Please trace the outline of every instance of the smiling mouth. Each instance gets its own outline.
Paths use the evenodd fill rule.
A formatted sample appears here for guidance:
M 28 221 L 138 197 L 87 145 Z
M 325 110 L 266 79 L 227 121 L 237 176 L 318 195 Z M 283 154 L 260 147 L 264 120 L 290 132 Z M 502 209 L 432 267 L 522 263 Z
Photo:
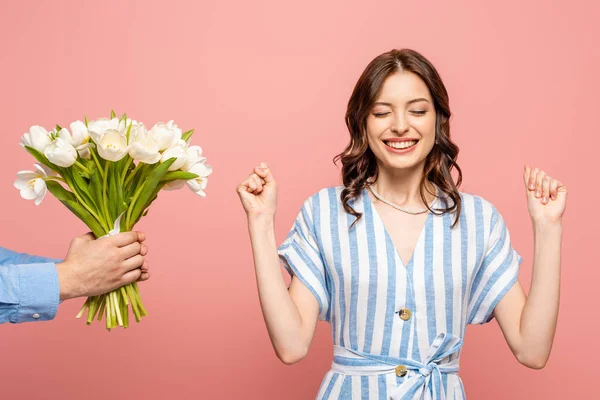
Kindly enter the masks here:
M 391 148 L 396 149 L 401 149 L 399 150 L 410 148 L 416 145 L 418 142 L 417 140 L 414 140 L 410 141 L 404 141 L 400 142 L 396 141 L 384 141 L 385 145 Z

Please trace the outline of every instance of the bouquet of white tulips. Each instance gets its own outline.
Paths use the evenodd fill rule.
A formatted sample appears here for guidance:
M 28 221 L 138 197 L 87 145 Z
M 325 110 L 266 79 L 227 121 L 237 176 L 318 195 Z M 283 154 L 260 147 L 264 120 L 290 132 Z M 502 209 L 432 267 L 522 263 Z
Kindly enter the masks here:
M 25 199 L 34 200 L 38 206 L 48 190 L 88 226 L 97 238 L 131 230 L 141 217 L 146 215 L 149 207 L 162 189 L 177 189 L 187 185 L 194 193 L 203 196 L 212 167 L 206 163 L 200 146 L 189 146 L 193 130 L 184 132 L 171 121 L 167 123 L 157 123 L 148 131 L 143 123 L 130 119 L 125 115 L 119 118 L 111 111 L 111 118 L 102 118 L 88 122 L 74 121 L 68 129 L 57 125 L 50 133 L 41 126 L 31 126 L 29 133 L 23 134 L 21 145 L 40 163 L 35 165 L 36 171 L 20 171 L 14 185 Z M 106 294 L 88 298 L 77 317 L 80 318 L 88 309 L 87 320 L 88 326 L 96 317 L 101 320 L 106 315 L 106 327 L 110 329 L 118 326 L 129 327 L 129 305 L 137 322 L 147 314 L 141 300 L 137 283 L 132 283 Z

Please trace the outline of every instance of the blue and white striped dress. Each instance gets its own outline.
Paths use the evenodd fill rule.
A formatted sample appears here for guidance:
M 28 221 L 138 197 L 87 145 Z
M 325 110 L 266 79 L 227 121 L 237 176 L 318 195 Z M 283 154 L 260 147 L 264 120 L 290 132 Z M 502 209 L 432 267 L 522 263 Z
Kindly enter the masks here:
M 332 367 L 323 380 L 316 399 L 465 399 L 463 384 L 458 375 L 458 364 L 466 325 L 488 323 L 497 303 L 516 281 L 521 258 L 511 245 L 509 234 L 503 219 L 491 203 L 477 196 L 461 193 L 463 207 L 458 224 L 453 228 L 454 214 L 437 215 L 429 214 L 409 264 L 404 266 L 366 190 L 349 204 L 364 216 L 350 229 L 355 217 L 345 212 L 340 201 L 342 186 L 322 189 L 305 202 L 289 234 L 277 251 L 286 269 L 302 281 L 318 300 L 320 308 L 319 319 L 328 321 L 332 328 L 334 355 Z M 404 308 L 411 312 L 407 321 L 398 317 Z M 433 209 L 441 207 L 443 199 L 436 199 Z

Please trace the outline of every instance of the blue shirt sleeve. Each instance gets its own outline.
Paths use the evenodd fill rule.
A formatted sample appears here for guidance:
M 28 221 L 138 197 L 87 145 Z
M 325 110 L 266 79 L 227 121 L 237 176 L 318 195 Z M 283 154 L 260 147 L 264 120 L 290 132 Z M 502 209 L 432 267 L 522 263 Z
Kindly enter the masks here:
M 0 247 L 0 323 L 6 322 L 15 323 L 50 320 L 54 318 L 58 308 L 60 292 L 56 263 L 62 260 L 28 255 L 11 251 Z
M 61 259 L 56 259 L 38 256 L 34 256 L 23 253 L 19 253 L 5 248 L 0 247 L 0 266 L 8 264 L 22 264 L 45 263 L 58 263 L 64 261 Z

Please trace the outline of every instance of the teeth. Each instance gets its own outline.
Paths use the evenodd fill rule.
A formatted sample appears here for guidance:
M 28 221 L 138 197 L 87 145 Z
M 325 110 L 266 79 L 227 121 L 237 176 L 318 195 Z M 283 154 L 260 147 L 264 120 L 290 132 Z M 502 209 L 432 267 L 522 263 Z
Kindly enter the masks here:
M 410 141 L 398 142 L 390 141 L 385 143 L 390 147 L 398 149 L 402 149 L 410 147 L 416 144 L 418 142 L 414 141 Z

